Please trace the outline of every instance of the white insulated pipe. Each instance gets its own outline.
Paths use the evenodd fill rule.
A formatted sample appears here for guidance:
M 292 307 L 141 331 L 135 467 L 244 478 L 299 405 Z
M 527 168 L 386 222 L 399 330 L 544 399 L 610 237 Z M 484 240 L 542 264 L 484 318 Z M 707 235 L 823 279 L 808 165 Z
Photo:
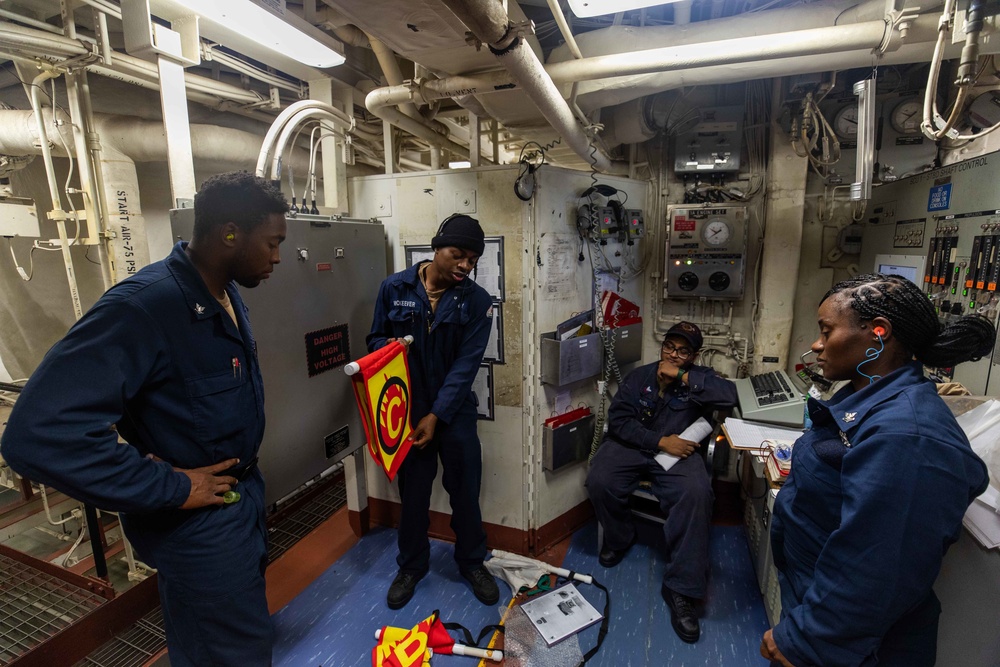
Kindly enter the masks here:
M 52 70 L 42 72 L 34 78 L 29 88 L 29 97 L 33 111 L 37 132 L 52 203 L 52 218 L 56 225 L 73 309 L 76 321 L 82 317 L 83 312 L 65 224 L 66 215 L 63 209 L 55 175 L 48 135 L 40 101 L 41 84 L 50 79 L 58 77 L 59 73 Z M 50 112 L 54 122 L 56 116 L 54 107 Z
M 406 100 L 412 100 L 415 93 L 409 88 L 405 86 L 375 89 L 366 96 L 365 103 L 367 109 L 384 121 L 430 143 L 434 146 L 445 149 L 457 155 L 468 156 L 469 148 L 456 143 L 424 122 L 407 116 L 392 105 L 401 103 Z
M 6 51 L 32 58 L 40 58 L 54 62 L 67 58 L 91 54 L 92 50 L 79 41 L 6 22 L 0 22 L 0 51 Z M 96 73 L 153 89 L 160 88 L 156 83 L 158 74 L 156 64 L 116 51 L 113 66 L 107 67 L 97 63 L 87 64 L 87 69 Z M 262 98 L 255 93 L 224 83 L 185 72 L 185 84 L 190 99 L 210 105 L 223 99 L 248 104 L 260 102 Z
M 846 26 L 836 26 L 801 30 L 774 35 L 760 35 L 689 45 L 668 47 L 547 64 L 546 70 L 555 83 L 566 83 L 623 76 L 693 69 L 706 67 L 857 50 L 878 48 L 892 28 L 887 21 L 881 20 Z
M 96 114 L 92 124 L 93 133 L 100 137 L 99 169 L 95 170 L 103 179 L 100 189 L 105 201 L 105 230 L 113 236 L 114 282 L 119 281 L 133 274 L 151 261 L 147 233 L 141 205 L 135 162 L 161 162 L 167 159 L 167 142 L 162 124 L 157 121 L 143 121 L 131 117 Z M 260 137 L 244 131 L 203 124 L 192 124 L 190 128 L 194 156 L 196 160 L 246 166 L 253 164 L 260 151 Z M 35 113 L 24 110 L 0 110 L 0 153 L 15 155 L 39 154 L 49 143 L 40 141 Z M 295 151 L 294 165 L 305 172 L 308 161 L 302 151 Z M 66 122 L 59 129 L 70 142 L 68 118 L 59 114 Z M 60 142 L 56 142 L 54 152 L 61 156 L 63 152 Z
M 389 86 L 395 86 L 402 85 L 404 79 L 393 51 L 378 39 L 369 34 L 365 33 L 371 48 L 381 68 Z M 419 110 L 413 103 L 402 103 L 399 108 L 402 112 L 412 118 L 420 120 Z
M 534 52 L 523 39 L 511 34 L 511 23 L 501 3 L 472 0 L 441 0 L 469 28 L 478 39 L 486 44 L 510 73 L 512 78 L 532 100 L 549 123 L 559 134 L 567 145 L 597 170 L 608 173 L 628 174 L 628 166 L 624 163 L 613 163 L 609 156 L 596 146 L 593 141 L 578 123 L 572 111 L 542 66 Z
M 255 170 L 256 176 L 265 178 L 269 159 L 275 152 L 275 143 L 278 139 L 287 125 L 295 126 L 294 117 L 303 112 L 313 110 L 321 110 L 327 114 L 327 119 L 346 132 L 353 131 L 355 124 L 353 117 L 346 114 L 327 103 L 314 100 L 302 100 L 291 105 L 281 112 L 272 123 L 268 130 L 258 153 Z M 280 158 L 280 152 L 274 156 Z

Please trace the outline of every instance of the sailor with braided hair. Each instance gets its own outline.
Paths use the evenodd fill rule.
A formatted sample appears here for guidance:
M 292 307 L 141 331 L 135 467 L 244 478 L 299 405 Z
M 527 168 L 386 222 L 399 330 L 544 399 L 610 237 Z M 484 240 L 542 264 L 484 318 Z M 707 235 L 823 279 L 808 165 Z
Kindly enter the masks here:
M 996 330 L 986 318 L 968 315 L 942 328 L 931 303 L 915 284 L 897 275 L 867 274 L 838 284 L 826 294 L 818 309 L 820 337 L 811 345 L 826 378 L 850 382 L 828 401 L 808 400 L 813 427 L 795 442 L 791 474 L 776 499 L 770 540 L 781 589 L 781 620 L 761 641 L 761 655 L 783 666 L 839 666 L 920 667 L 935 665 L 939 603 L 932 589 L 947 548 L 957 540 L 966 508 L 988 486 L 988 472 L 930 381 L 923 376 L 923 365 L 948 366 L 989 355 L 995 342 Z
M 898 275 L 865 274 L 839 283 L 826 294 L 824 301 L 835 294 L 849 295 L 851 307 L 861 320 L 871 320 L 881 316 L 887 318 L 895 327 L 895 334 L 904 350 L 909 350 L 918 360 L 931 367 L 949 367 L 961 362 L 978 360 L 991 352 L 995 336 L 995 329 L 989 321 L 978 315 L 965 316 L 942 329 L 934 308 L 925 294 L 912 282 Z

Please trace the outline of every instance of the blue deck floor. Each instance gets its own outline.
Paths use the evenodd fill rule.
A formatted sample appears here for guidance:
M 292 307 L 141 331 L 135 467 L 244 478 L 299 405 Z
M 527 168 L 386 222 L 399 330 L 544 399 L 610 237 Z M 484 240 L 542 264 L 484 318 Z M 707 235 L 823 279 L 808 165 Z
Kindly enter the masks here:
M 599 667 L 666 665 L 673 667 L 764 667 L 769 663 L 758 655 L 759 639 L 768 626 L 741 527 L 713 526 L 711 549 L 713 564 L 699 642 L 691 646 L 678 640 L 669 623 L 669 612 L 660 595 L 662 537 L 657 526 L 642 524 L 639 541 L 617 568 L 606 569 L 597 564 L 596 524 L 590 523 L 574 535 L 563 565 L 567 568 L 592 574 L 612 592 L 612 609 L 609 633 L 600 652 L 587 664 Z M 368 534 L 295 599 L 273 616 L 277 632 L 273 663 L 278 667 L 344 667 L 370 665 L 375 630 L 383 625 L 412 626 L 438 608 L 444 621 L 459 622 L 475 632 L 482 626 L 500 621 L 509 589 L 501 582 L 501 603 L 491 608 L 478 603 L 456 569 L 450 544 L 432 539 L 430 573 L 420 582 L 413 600 L 401 611 L 388 610 L 384 595 L 395 573 L 395 531 L 379 527 Z M 472 658 L 440 655 L 431 660 L 436 667 L 477 664 Z M 603 594 L 593 587 L 581 584 L 577 587 L 600 611 L 604 608 Z M 578 635 L 583 653 L 595 644 L 598 630 L 596 626 Z

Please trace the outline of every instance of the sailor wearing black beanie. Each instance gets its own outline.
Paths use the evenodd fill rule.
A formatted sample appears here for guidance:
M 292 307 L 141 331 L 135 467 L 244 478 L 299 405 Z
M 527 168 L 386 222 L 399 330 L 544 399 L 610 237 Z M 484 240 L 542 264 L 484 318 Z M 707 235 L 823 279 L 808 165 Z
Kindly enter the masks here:
M 485 248 L 484 233 L 480 225 L 479 221 L 467 215 L 457 213 L 450 216 L 443 221 L 436 234 L 432 239 L 431 244 L 434 249 L 449 247 L 454 247 L 468 250 L 481 257 Z
M 397 574 L 387 592 L 386 601 L 390 609 L 400 609 L 410 601 L 417 585 L 431 568 L 428 532 L 430 501 L 439 466 L 444 469 L 442 478 L 452 509 L 450 525 L 456 535 L 454 557 L 460 573 L 470 584 L 474 596 L 490 607 L 499 601 L 499 587 L 482 563 L 486 555 L 486 539 L 479 502 L 482 476 L 482 451 L 477 432 L 478 409 L 472 388 L 492 332 L 493 303 L 490 294 L 473 280 L 475 267 L 485 248 L 484 233 L 477 220 L 458 212 L 443 221 L 431 241 L 435 256 L 390 276 L 380 285 L 371 331 L 366 340 L 369 351 L 375 351 L 391 341 L 411 336 L 407 360 L 410 376 L 410 415 L 413 443 L 398 471 L 401 510 L 398 531 Z

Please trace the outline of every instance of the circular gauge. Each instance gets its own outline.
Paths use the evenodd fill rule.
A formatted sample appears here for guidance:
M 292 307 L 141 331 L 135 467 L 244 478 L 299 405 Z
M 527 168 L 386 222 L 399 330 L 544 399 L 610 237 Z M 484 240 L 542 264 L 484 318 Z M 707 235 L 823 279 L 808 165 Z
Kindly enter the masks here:
M 685 291 L 692 291 L 698 286 L 699 280 L 697 275 L 692 272 L 685 272 L 678 277 L 678 287 Z
M 849 104 L 837 111 L 833 120 L 833 128 L 836 135 L 839 139 L 847 141 L 856 141 L 858 130 L 858 109 L 856 104 Z
M 731 227 L 726 221 L 719 219 L 711 220 L 702 228 L 702 237 L 704 242 L 709 245 L 716 246 L 721 245 L 727 242 L 731 235 Z
M 901 99 L 892 110 L 890 116 L 890 123 L 893 129 L 904 135 L 909 135 L 920 134 L 921 130 L 920 128 L 923 117 L 923 101 L 915 97 L 910 97 Z
M 723 291 L 729 287 L 731 282 L 730 276 L 724 272 L 718 271 L 712 274 L 709 278 L 709 285 L 713 291 Z

